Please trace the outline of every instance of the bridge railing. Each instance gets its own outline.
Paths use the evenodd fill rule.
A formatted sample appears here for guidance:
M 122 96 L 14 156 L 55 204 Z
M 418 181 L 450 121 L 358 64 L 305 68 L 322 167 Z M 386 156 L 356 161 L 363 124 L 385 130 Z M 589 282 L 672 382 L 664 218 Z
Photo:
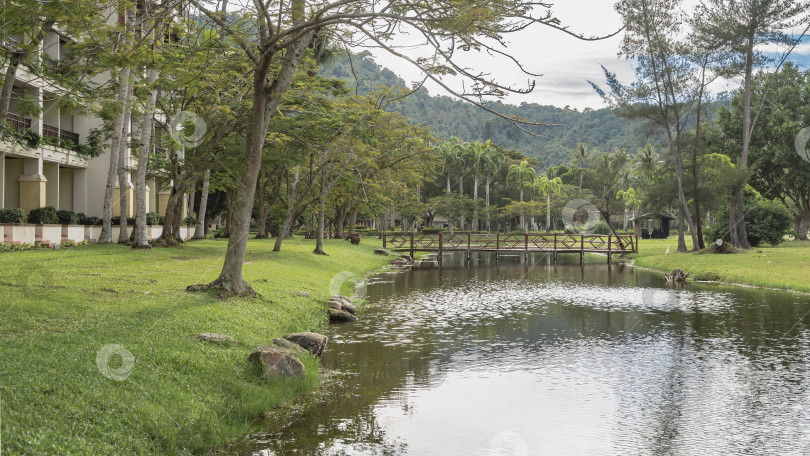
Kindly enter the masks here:
M 520 234 L 482 233 L 447 233 L 427 234 L 408 232 L 383 232 L 383 248 L 412 252 L 419 251 L 490 250 L 495 251 L 523 250 L 528 251 L 550 251 L 622 253 L 638 252 L 638 239 L 632 234 L 607 235 L 591 234 L 548 233 Z

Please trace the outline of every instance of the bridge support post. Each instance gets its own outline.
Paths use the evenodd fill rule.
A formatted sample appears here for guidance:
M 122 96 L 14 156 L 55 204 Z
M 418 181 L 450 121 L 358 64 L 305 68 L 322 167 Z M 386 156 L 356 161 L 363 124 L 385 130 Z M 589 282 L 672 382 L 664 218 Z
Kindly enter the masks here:
M 412 231 L 410 234 L 410 255 L 413 260 L 414 257 L 414 234 Z
M 609 234 L 608 237 L 608 246 L 607 261 L 609 265 L 611 263 L 612 245 L 612 235 Z

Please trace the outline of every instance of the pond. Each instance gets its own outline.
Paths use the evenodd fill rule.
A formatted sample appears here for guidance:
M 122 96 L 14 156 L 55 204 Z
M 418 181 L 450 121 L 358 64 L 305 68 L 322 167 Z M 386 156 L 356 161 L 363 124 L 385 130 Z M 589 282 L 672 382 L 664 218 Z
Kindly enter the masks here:
M 556 266 L 546 254 L 500 258 L 480 253 L 467 265 L 462 255 L 446 256 L 443 269 L 381 274 L 368 282 L 366 304 L 359 312 L 359 322 L 331 326 L 325 333 L 331 338 L 323 365 L 334 372 L 325 399 L 302 414 L 292 425 L 278 432 L 257 434 L 227 452 L 240 455 L 656 455 L 797 455 L 810 453 L 810 338 L 808 297 L 784 292 L 691 283 L 680 289 L 667 287 L 662 276 L 619 265 L 607 266 L 604 257 L 589 256 L 582 267 L 578 255 L 562 256 Z

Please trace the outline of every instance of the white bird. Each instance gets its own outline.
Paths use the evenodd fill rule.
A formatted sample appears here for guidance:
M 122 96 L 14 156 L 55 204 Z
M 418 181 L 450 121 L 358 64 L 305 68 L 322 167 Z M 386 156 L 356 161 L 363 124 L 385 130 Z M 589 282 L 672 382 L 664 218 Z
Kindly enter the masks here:
M 668 244 L 668 247 L 665 253 L 665 256 L 669 254 L 670 250 L 670 246 Z

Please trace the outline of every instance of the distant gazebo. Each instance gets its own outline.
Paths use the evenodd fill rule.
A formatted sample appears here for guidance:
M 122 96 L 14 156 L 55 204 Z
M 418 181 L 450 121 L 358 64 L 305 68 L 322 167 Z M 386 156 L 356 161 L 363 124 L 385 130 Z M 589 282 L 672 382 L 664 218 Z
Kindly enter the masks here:
M 670 222 L 676 220 L 675 217 L 666 214 L 658 213 L 648 213 L 639 215 L 632 219 L 634 223 L 636 235 L 644 239 L 664 239 L 669 237 L 670 231 Z

